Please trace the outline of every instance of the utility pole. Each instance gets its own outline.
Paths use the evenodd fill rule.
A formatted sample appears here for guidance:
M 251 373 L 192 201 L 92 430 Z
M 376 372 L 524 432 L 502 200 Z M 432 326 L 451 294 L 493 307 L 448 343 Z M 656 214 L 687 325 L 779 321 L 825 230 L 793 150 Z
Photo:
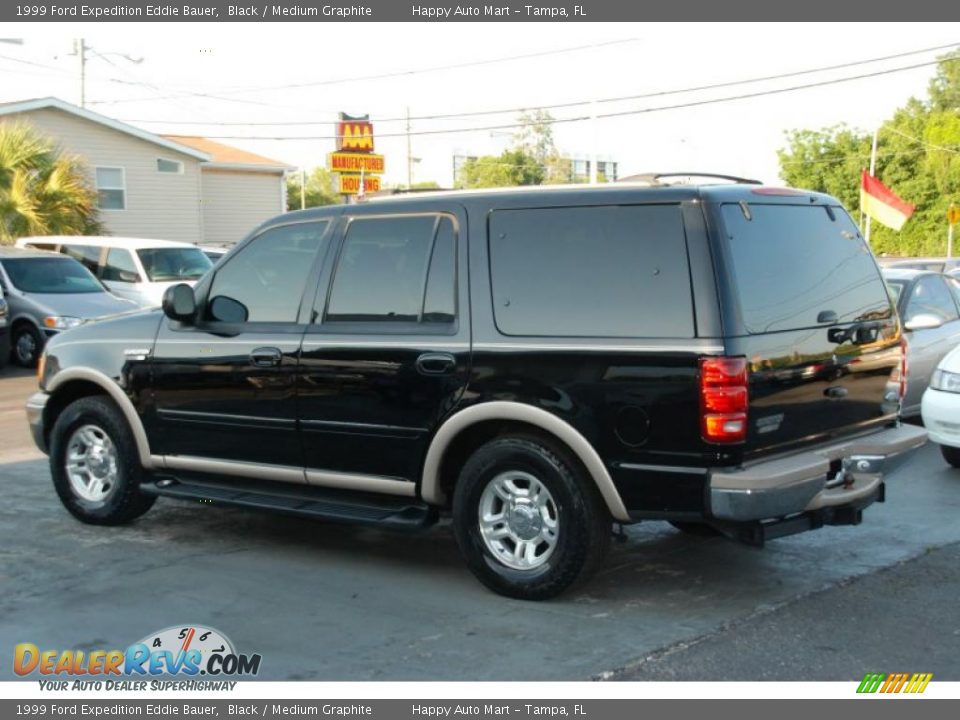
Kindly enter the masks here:
M 85 95 L 86 73 L 87 51 L 90 47 L 86 45 L 84 38 L 79 38 L 74 40 L 74 48 L 72 54 L 78 56 L 80 64 L 80 107 L 85 109 Z
M 305 169 L 301 168 L 300 173 L 300 200 L 301 210 L 305 209 L 305 192 L 306 174 Z
M 590 162 L 590 184 L 594 185 L 598 184 L 598 154 L 597 150 L 598 140 L 597 115 L 597 104 L 595 101 L 591 103 L 591 122 L 592 144 L 592 154 Z
M 409 105 L 406 109 L 406 139 L 407 161 L 407 188 L 408 190 L 412 189 L 412 175 L 413 161 L 411 143 L 411 134 L 410 111 Z
M 872 148 L 871 153 L 869 173 L 871 177 L 875 177 L 875 171 L 877 151 L 878 136 L 879 128 L 874 131 L 872 142 Z M 868 214 L 866 218 L 865 241 L 868 246 L 870 245 L 871 227 L 871 218 Z

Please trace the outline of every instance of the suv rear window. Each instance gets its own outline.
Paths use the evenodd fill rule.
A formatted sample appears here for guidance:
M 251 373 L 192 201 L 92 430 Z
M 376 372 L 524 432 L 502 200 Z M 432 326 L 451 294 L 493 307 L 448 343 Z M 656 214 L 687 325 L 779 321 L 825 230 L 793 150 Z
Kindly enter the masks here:
M 890 317 L 892 311 L 888 294 L 870 251 L 846 212 L 841 207 L 832 207 L 829 212 L 824 206 L 768 205 L 750 203 L 748 215 L 740 205 L 728 204 L 721 207 L 727 235 L 734 282 L 746 331 L 753 334 L 812 327 L 822 324 L 817 317 L 822 313 L 832 311 L 841 323 L 860 319 Z
M 694 334 L 692 302 L 686 246 L 679 205 L 626 206 L 501 210 L 491 213 L 489 225 L 489 242 L 494 311 L 498 330 L 507 335 L 585 337 L 691 338 Z

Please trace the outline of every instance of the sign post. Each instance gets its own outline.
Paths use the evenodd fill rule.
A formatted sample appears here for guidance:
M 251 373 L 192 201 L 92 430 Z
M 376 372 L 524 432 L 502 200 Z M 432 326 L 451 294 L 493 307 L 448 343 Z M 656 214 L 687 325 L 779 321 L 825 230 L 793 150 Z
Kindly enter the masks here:
M 948 226 L 948 234 L 947 257 L 952 257 L 953 239 L 954 226 L 960 221 L 960 208 L 952 204 L 951 204 L 947 212 Z

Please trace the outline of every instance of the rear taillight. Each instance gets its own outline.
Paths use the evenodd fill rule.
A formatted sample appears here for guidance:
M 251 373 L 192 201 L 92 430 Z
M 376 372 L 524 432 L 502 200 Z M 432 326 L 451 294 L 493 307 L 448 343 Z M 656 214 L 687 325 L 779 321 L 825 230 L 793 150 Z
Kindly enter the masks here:
M 700 360 L 700 388 L 702 437 L 706 442 L 723 444 L 742 442 L 746 440 L 748 399 L 748 379 L 746 358 L 740 357 L 705 357 Z
M 901 354 L 901 358 L 899 368 L 899 379 L 898 388 L 899 396 L 901 401 L 905 398 L 908 376 L 907 347 L 907 341 L 905 336 L 901 336 L 900 344 Z

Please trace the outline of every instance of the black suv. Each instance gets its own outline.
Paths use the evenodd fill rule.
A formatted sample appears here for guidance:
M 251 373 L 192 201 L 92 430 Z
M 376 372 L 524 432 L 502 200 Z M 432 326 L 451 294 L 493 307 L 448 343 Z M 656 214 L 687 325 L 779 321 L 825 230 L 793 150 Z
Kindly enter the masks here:
M 420 529 L 448 513 L 466 562 L 482 582 L 497 592 L 530 600 L 554 596 L 598 567 L 609 544 L 613 525 L 660 519 L 694 533 L 716 532 L 751 543 L 827 525 L 857 524 L 863 508 L 883 498 L 884 460 L 924 443 L 925 431 L 897 423 L 904 361 L 900 325 L 874 259 L 840 202 L 818 193 L 740 184 L 705 186 L 614 186 L 422 194 L 286 214 L 264 224 L 230 252 L 194 289 L 182 284 L 169 289 L 160 310 L 83 326 L 50 340 L 28 412 L 36 443 L 49 453 L 54 485 L 67 510 L 86 523 L 117 524 L 138 517 L 161 495 L 268 509 L 331 520 Z

